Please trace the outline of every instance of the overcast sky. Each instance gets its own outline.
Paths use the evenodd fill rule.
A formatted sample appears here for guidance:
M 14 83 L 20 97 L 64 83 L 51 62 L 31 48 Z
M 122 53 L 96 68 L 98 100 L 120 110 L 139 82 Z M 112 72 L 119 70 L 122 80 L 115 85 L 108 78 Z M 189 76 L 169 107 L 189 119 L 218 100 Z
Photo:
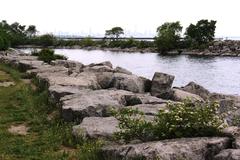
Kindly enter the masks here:
M 42 33 L 51 32 L 57 34 L 99 35 L 104 34 L 105 30 L 115 26 L 121 26 L 128 35 L 135 35 L 154 36 L 157 27 L 165 22 L 180 21 L 184 28 L 188 26 L 191 23 L 195 23 L 201 19 L 210 19 L 217 20 L 216 37 L 227 36 L 240 36 L 240 8 L 240 0 L 0 0 L 0 20 L 6 20 L 10 23 L 17 21 L 23 24 L 29 25 L 30 24 L 36 25 L 38 30 Z

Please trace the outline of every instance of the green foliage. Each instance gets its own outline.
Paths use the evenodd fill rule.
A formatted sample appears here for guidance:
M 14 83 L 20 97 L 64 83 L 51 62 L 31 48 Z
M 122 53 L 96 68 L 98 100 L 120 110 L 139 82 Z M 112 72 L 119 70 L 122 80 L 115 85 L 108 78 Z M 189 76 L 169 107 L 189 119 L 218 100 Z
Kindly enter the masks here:
M 185 39 L 191 47 L 196 48 L 203 48 L 205 44 L 205 48 L 206 47 L 208 43 L 213 41 L 214 40 L 214 36 L 216 27 L 216 21 L 210 20 L 212 21 L 204 20 L 199 20 L 196 25 L 192 24 L 190 24 L 186 30 L 185 35 L 186 35 Z
M 34 56 L 38 56 L 38 59 L 43 61 L 47 63 L 49 63 L 54 60 L 61 59 L 61 60 L 65 60 L 67 59 L 66 57 L 62 55 L 54 54 L 54 50 L 48 49 L 42 49 L 42 50 L 38 52 L 39 51 L 35 51 L 31 54 Z
M 0 29 L 0 50 L 7 50 L 8 49 L 10 45 L 10 41 L 8 36 L 7 33 Z
M 185 137 L 213 136 L 219 135 L 223 122 L 221 117 L 217 116 L 217 112 L 219 105 L 216 103 L 209 103 L 209 104 L 197 102 L 193 104 L 190 100 L 186 100 L 182 103 L 176 103 L 178 104 L 169 103 L 167 106 L 167 110 L 160 110 L 158 114 L 154 120 L 147 120 L 142 113 L 136 110 L 128 109 L 123 109 L 114 113 L 115 117 L 120 121 L 119 128 L 122 130 L 116 134 L 117 138 L 122 139 L 126 141 L 137 139 L 144 141 L 155 140 L 176 138 Z
M 126 40 L 125 41 L 121 41 L 121 45 L 119 46 L 122 48 L 126 48 L 137 47 L 138 45 L 138 41 L 137 41 L 132 38 Z
M 95 44 L 95 42 L 89 37 L 85 38 L 84 39 L 80 41 L 80 45 L 83 47 L 85 47 L 94 46 Z
M 46 35 L 42 35 L 36 38 L 36 42 L 37 44 L 45 47 L 50 46 L 54 46 L 56 42 L 56 38 L 51 34 L 44 34 Z
M 12 24 L 8 24 L 7 21 L 3 20 L 4 21 L 0 22 L 0 50 L 4 50 L 9 47 L 11 46 L 14 47 L 18 45 L 23 45 L 30 42 L 30 36 L 32 37 L 34 36 L 36 32 L 36 27 L 32 25 L 30 25 L 26 30 L 26 26 L 24 25 L 22 25 L 17 22 L 16 22 Z
M 180 35 L 182 30 L 182 25 L 181 27 L 180 22 L 176 21 L 178 22 L 170 22 L 172 23 L 167 22 L 157 28 L 157 32 L 158 34 L 156 38 L 155 37 L 155 42 L 158 50 L 160 53 L 165 54 L 169 51 L 176 48 L 178 45 L 180 39 Z
M 124 30 L 120 27 L 113 27 L 112 29 L 108 30 L 106 30 L 105 35 L 107 37 L 109 37 L 113 39 L 114 40 L 118 40 L 119 36 L 123 34 L 124 34 Z

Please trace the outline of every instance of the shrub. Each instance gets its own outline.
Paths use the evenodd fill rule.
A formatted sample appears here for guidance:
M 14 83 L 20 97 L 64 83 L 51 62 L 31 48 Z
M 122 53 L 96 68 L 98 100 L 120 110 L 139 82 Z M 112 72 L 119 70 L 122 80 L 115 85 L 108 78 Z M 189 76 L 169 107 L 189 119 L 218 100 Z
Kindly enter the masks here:
M 53 35 L 49 34 L 44 34 L 46 35 L 39 36 L 37 39 L 37 44 L 43 46 L 47 47 L 48 46 L 54 46 L 56 42 L 56 39 Z
M 81 46 L 84 47 L 94 46 L 95 44 L 95 42 L 89 37 L 85 38 L 80 41 Z
M 120 121 L 119 127 L 121 131 L 116 133 L 116 137 L 123 140 L 128 141 L 135 139 L 138 139 L 143 141 L 156 140 L 176 138 L 185 137 L 190 137 L 215 136 L 220 133 L 223 122 L 221 117 L 217 116 L 218 104 L 216 103 L 201 103 L 199 102 L 193 103 L 189 100 L 186 100 L 182 103 L 168 103 L 166 110 L 160 110 L 156 117 L 152 120 L 147 120 L 143 113 L 137 110 L 127 109 L 125 108 L 121 110 L 114 113 L 115 117 Z
M 53 60 L 60 59 L 64 60 L 68 59 L 66 57 L 62 55 L 54 54 L 54 50 L 48 49 L 42 49 L 42 50 L 38 52 L 39 51 L 35 51 L 31 54 L 34 56 L 38 56 L 38 59 L 43 61 L 47 63 L 49 63 Z

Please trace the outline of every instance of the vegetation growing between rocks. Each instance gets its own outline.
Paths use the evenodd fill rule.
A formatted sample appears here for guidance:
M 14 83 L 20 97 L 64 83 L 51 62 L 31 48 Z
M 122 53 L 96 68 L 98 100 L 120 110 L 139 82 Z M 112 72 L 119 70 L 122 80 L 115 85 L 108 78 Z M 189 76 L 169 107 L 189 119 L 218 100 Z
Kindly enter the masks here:
M 194 137 L 215 136 L 219 135 L 221 130 L 223 126 L 223 119 L 217 115 L 217 111 L 219 106 L 217 103 L 202 103 L 198 102 L 193 104 L 190 100 L 186 100 L 182 103 L 178 103 L 174 104 L 172 103 L 168 103 L 167 110 L 160 110 L 156 117 L 152 120 L 146 119 L 146 116 L 141 112 L 137 110 L 124 108 L 119 111 L 115 111 L 114 115 L 119 121 L 119 127 L 121 131 L 116 133 L 116 138 L 125 140 L 127 142 L 137 139 L 143 141 L 157 140 L 177 138 L 186 137 Z
M 64 122 L 60 116 L 57 107 L 47 98 L 49 97 L 46 88 L 37 88 L 32 84 L 24 82 L 21 78 L 27 76 L 4 64 L 0 64 L 0 71 L 7 74 L 0 76 L 0 81 L 14 81 L 15 85 L 7 87 L 0 87 L 0 159 L 14 160 L 17 159 L 21 160 L 36 159 L 43 160 L 41 159 L 50 160 L 67 160 L 71 159 L 82 160 L 96 160 L 101 159 L 98 155 L 98 151 L 101 143 L 97 141 L 77 141 L 71 134 L 72 124 Z M 26 135 L 11 134 L 8 130 L 11 126 L 16 126 L 18 125 L 23 125 L 29 128 Z
M 62 55 L 54 54 L 54 50 L 48 49 L 43 49 L 39 51 L 34 51 L 32 54 L 33 56 L 37 56 L 39 60 L 41 60 L 47 63 L 49 63 L 54 60 L 60 59 L 61 60 L 67 60 L 67 59 L 66 57 Z

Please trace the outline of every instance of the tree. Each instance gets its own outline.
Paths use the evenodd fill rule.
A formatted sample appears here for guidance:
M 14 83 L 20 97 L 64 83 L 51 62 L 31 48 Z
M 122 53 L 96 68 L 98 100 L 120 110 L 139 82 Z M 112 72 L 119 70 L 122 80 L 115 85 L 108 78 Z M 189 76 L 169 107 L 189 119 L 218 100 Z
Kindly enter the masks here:
M 155 43 L 159 52 L 163 54 L 165 54 L 170 50 L 175 49 L 178 45 L 178 43 L 180 39 L 180 35 L 182 30 L 182 26 L 181 26 L 179 21 L 175 22 L 167 22 L 157 28 L 157 37 L 155 37 Z
M 26 32 L 27 36 L 32 37 L 36 35 L 37 31 L 36 26 L 32 25 L 31 25 L 27 28 Z
M 113 27 L 112 29 L 108 30 L 106 30 L 105 34 L 106 38 L 108 36 L 112 38 L 113 38 L 114 41 L 115 39 L 118 40 L 119 36 L 123 34 L 124 34 L 124 30 L 120 27 Z
M 186 30 L 185 35 L 185 40 L 189 43 L 194 47 L 198 47 L 202 45 L 205 45 L 214 40 L 215 31 L 216 27 L 216 21 L 210 20 L 212 21 L 204 20 L 199 20 L 196 25 L 192 24 L 189 25 Z

